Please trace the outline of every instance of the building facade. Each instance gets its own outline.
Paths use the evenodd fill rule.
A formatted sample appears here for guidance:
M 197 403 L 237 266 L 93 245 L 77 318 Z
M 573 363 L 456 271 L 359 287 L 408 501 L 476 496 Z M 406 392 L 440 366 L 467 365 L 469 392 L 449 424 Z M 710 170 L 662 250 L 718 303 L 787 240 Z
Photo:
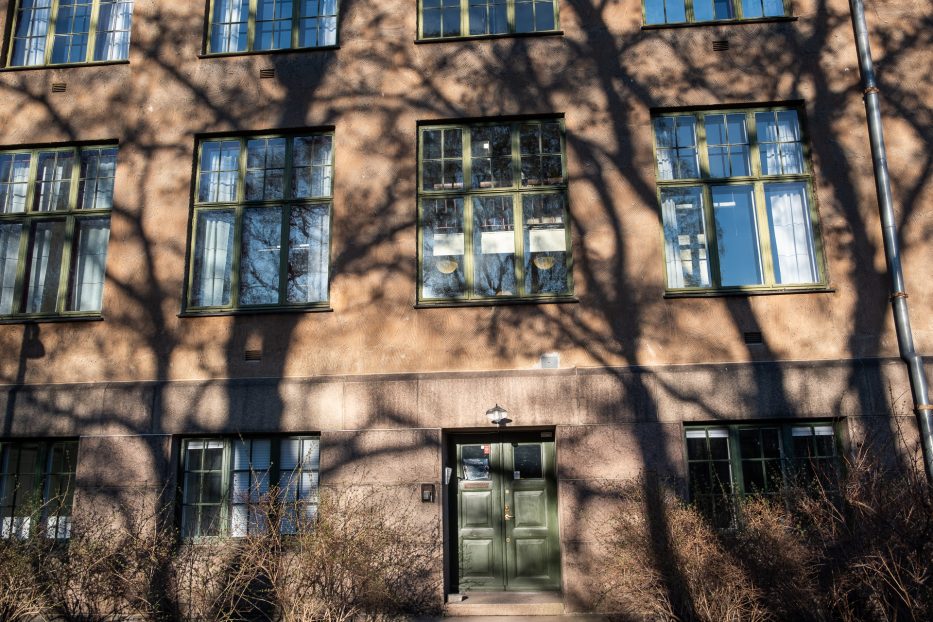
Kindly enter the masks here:
M 254 466 L 303 474 L 294 494 L 313 501 L 319 486 L 373 486 L 392 491 L 440 534 L 444 595 L 471 590 L 557 590 L 567 611 L 588 610 L 607 488 L 645 472 L 660 473 L 717 516 L 723 484 L 736 494 L 771 487 L 768 461 L 838 459 L 866 444 L 909 455 L 917 434 L 888 307 L 882 241 L 848 4 L 842 0 L 551 2 L 356 2 L 352 0 L 56 3 L 3 0 L 4 68 L 0 73 L 0 357 L 5 537 L 33 528 L 18 513 L 14 489 L 77 490 L 74 506 L 177 490 L 179 527 L 186 536 L 239 535 L 249 523 L 235 496 Z M 930 199 L 933 12 L 927 2 L 877 0 L 869 8 L 918 351 L 933 349 Z M 503 406 L 508 422 L 494 426 L 486 415 Z

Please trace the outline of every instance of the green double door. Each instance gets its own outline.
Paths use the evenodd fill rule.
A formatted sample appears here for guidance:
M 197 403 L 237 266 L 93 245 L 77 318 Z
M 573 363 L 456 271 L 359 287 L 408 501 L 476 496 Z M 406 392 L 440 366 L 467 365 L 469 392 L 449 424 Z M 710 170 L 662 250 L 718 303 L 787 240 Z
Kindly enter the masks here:
M 522 434 L 496 434 L 459 436 L 452 441 L 451 453 L 456 461 L 456 494 L 451 496 L 456 516 L 458 591 L 517 591 L 558 590 L 560 586 L 560 565 L 557 520 L 557 491 L 553 432 L 535 432 Z

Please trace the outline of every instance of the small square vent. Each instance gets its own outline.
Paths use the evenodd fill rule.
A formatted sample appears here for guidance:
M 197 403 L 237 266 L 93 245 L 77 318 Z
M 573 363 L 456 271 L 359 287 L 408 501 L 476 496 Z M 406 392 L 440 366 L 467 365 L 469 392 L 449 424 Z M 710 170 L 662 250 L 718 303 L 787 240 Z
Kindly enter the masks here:
M 275 68 L 264 68 L 259 71 L 260 79 L 270 79 L 275 78 L 276 72 Z
M 761 332 L 746 332 L 743 334 L 744 342 L 748 345 L 763 345 L 763 337 Z
M 257 349 L 246 349 L 244 352 L 244 360 L 250 362 L 258 362 L 262 360 L 262 354 L 261 350 Z
M 718 52 L 728 51 L 730 48 L 730 44 L 728 40 L 713 40 L 712 43 L 712 50 Z
M 66 83 L 52 83 L 51 88 L 51 92 L 56 93 L 62 93 L 66 92 L 67 88 Z

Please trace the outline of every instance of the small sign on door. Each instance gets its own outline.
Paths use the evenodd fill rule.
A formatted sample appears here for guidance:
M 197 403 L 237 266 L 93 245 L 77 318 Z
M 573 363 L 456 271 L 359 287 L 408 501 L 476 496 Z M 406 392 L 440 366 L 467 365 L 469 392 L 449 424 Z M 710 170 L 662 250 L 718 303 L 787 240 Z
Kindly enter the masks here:
M 521 472 L 519 471 L 513 471 L 513 479 L 517 480 L 521 479 Z

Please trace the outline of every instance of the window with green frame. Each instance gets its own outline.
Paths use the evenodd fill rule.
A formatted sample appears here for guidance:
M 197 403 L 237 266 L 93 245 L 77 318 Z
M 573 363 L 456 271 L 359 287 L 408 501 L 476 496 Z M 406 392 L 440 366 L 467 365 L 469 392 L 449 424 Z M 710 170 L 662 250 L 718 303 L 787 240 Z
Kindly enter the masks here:
M 309 308 L 326 306 L 328 297 L 333 160 L 333 133 L 316 133 L 296 136 L 258 136 L 204 139 L 199 143 L 198 166 L 192 222 L 193 229 L 187 307 L 190 311 L 215 311 L 270 308 Z
M 184 440 L 182 449 L 181 520 L 181 534 L 186 538 L 217 536 L 241 537 L 267 530 L 270 518 L 278 520 L 280 533 L 293 533 L 315 519 L 319 500 L 320 442 L 317 436 L 290 436 L 271 438 L 205 438 Z
M 436 39 L 456 37 L 517 34 L 557 31 L 558 26 L 558 3 L 554 0 L 419 0 L 420 16 L 420 39 Z
M 77 441 L 0 441 L 0 538 L 26 538 L 37 531 L 49 538 L 66 538 L 70 537 L 76 461 L 78 445 Z
M 0 318 L 95 315 L 101 312 L 107 250 L 109 238 L 117 153 L 116 146 L 93 146 L 0 151 Z
M 337 42 L 338 0 L 211 0 L 209 15 L 208 53 L 228 53 L 335 46 Z
M 798 111 L 793 108 L 658 113 L 653 119 L 658 192 L 663 226 L 668 291 L 811 289 L 825 285 L 811 171 Z
M 747 424 L 699 426 L 688 426 L 685 433 L 687 450 L 688 484 L 690 500 L 718 526 L 730 526 L 736 522 L 736 499 L 746 495 L 774 495 L 786 485 L 812 481 L 814 477 L 833 478 L 838 461 L 837 444 L 834 424 L 825 422 L 796 422 L 794 423 L 755 425 Z
M 422 302 L 488 300 L 515 298 L 549 299 L 573 295 L 563 122 L 559 119 L 534 120 L 420 127 L 419 151 L 419 199 L 420 275 L 419 298 Z
M 644 20 L 646 25 L 713 22 L 727 20 L 744 20 L 786 16 L 785 0 L 643 0 Z
M 124 60 L 128 58 L 133 7 L 133 0 L 18 0 L 15 5 L 14 24 L 8 61 L 8 66 L 34 66 L 77 63 L 102 62 Z

